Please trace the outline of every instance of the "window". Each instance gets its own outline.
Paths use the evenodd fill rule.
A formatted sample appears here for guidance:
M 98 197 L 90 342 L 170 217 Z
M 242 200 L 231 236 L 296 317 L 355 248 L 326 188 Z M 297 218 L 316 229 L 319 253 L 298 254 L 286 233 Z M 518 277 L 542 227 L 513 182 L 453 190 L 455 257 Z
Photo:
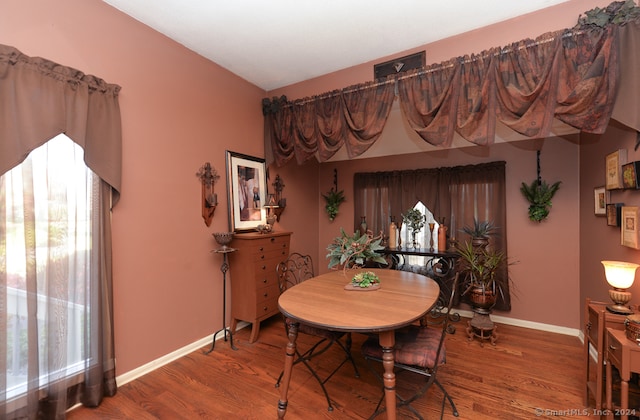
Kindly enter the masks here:
M 6 313 L 0 316 L 7 323 L 0 330 L 5 336 L 0 339 L 6 343 L 7 401 L 25 394 L 28 386 L 27 375 L 37 369 L 39 381 L 36 386 L 41 388 L 50 382 L 65 379 L 84 369 L 88 352 L 84 345 L 86 341 L 84 335 L 85 328 L 90 322 L 91 312 L 89 286 L 92 239 L 93 196 L 98 195 L 94 187 L 96 179 L 84 163 L 82 148 L 63 135 L 59 135 L 31 153 L 24 162 L 0 178 L 0 203 L 5 209 L 0 220 L 5 261 L 0 261 L 0 269 L 6 269 L 6 284 L 1 284 L 6 290 Z M 27 314 L 34 305 L 36 309 L 37 328 L 33 328 Z

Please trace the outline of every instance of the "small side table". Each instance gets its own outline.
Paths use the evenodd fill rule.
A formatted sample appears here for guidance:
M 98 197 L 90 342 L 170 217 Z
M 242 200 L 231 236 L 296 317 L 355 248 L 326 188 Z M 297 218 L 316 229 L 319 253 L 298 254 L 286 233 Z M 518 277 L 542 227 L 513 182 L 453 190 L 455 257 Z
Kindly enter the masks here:
M 621 385 L 620 408 L 616 409 L 615 413 L 620 416 L 622 420 L 627 420 L 630 414 L 634 416 L 640 414 L 639 409 L 629 408 L 629 401 L 628 394 L 629 386 L 628 382 L 632 373 L 640 373 L 640 346 L 627 338 L 624 331 L 607 328 L 606 349 L 606 404 L 608 411 L 608 418 L 613 418 L 612 405 L 612 365 L 616 367 L 619 371 L 621 379 Z
M 226 274 L 229 269 L 229 265 L 227 255 L 232 252 L 236 251 L 236 249 L 228 247 L 225 245 L 222 247 L 211 251 L 223 255 L 223 262 L 220 269 L 223 274 L 223 296 L 222 294 L 223 306 L 222 313 L 223 327 L 214 334 L 211 347 L 205 354 L 211 353 L 214 349 L 216 341 L 216 337 L 220 332 L 224 332 L 224 341 L 227 342 L 227 333 L 229 337 L 230 346 L 233 350 L 237 350 L 233 343 L 233 338 L 232 331 L 226 326 Z

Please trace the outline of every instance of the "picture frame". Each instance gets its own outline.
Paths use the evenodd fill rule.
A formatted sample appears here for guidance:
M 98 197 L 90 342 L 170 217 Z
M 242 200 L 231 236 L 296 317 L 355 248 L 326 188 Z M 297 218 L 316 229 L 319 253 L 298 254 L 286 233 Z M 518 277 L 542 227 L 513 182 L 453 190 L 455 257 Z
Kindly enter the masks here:
M 622 206 L 621 213 L 621 245 L 636 249 L 640 248 L 640 243 L 638 235 L 639 207 L 635 206 Z
M 602 186 L 594 188 L 594 212 L 596 216 L 606 216 L 606 208 L 607 204 L 610 200 L 610 192 L 606 190 L 605 186 Z
M 605 187 L 607 190 L 624 188 L 623 187 L 621 166 L 627 162 L 627 153 L 626 149 L 620 149 L 607 155 L 605 159 L 605 170 L 606 178 Z
M 239 232 L 257 230 L 258 226 L 266 224 L 266 212 L 264 208 L 266 195 L 266 159 L 247 155 L 227 150 L 226 156 L 227 185 L 229 230 L 235 232 Z
M 636 189 L 640 188 L 640 161 L 636 161 L 628 163 L 622 165 L 622 181 L 624 189 Z
M 621 209 L 624 203 L 610 203 L 606 205 L 606 211 L 607 225 L 610 226 L 619 227 L 621 222 Z

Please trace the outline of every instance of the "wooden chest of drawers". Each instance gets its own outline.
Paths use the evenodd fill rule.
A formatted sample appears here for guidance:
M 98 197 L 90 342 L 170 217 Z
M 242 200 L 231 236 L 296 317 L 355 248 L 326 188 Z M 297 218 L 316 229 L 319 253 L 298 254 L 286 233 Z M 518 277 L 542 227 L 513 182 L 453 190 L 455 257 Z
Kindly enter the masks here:
M 291 232 L 273 232 L 268 234 L 252 233 L 236 234 L 230 246 L 238 250 L 229 254 L 229 267 L 231 291 L 231 330 L 235 331 L 239 320 L 253 323 L 249 343 L 255 342 L 258 336 L 261 321 L 279 313 L 278 304 L 279 290 L 276 271 L 277 264 L 286 259 L 289 254 L 290 238 Z

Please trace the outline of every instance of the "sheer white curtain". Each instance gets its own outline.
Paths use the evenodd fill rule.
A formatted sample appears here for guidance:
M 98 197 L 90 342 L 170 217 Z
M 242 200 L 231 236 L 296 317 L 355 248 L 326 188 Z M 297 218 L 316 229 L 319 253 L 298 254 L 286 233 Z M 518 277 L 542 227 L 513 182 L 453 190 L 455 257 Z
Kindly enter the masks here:
M 63 417 L 67 406 L 66 396 L 68 387 L 83 380 L 83 370 L 92 363 L 91 338 L 92 317 L 98 318 L 91 289 L 94 266 L 92 257 L 98 224 L 99 180 L 85 165 L 82 148 L 62 134 L 29 153 L 26 161 L 0 177 L 0 323 L 0 406 L 5 408 L 0 414 L 1 418 L 22 417 L 35 418 L 43 415 L 47 418 Z M 49 402 L 45 409 L 38 403 L 42 398 Z

